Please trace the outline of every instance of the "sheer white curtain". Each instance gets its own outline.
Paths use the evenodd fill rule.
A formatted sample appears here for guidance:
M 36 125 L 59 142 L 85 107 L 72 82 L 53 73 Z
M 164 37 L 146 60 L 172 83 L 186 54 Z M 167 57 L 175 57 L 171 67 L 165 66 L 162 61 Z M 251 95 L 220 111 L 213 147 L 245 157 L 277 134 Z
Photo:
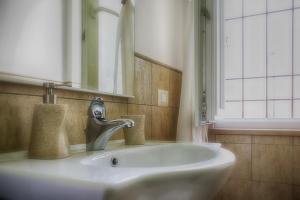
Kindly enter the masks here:
M 200 5 L 198 0 L 187 0 L 185 14 L 186 12 L 185 24 L 184 47 L 183 71 L 181 95 L 181 99 L 180 103 L 178 124 L 177 131 L 177 141 L 191 141 L 194 143 L 198 143 L 207 142 L 207 135 L 208 125 L 200 123 L 200 101 L 199 96 L 202 78 L 200 71 L 199 63 L 202 61 L 196 59 L 201 58 L 201 52 L 200 52 L 197 44 L 199 41 L 199 32 L 200 20 L 198 20 L 199 12 Z
M 122 22 L 121 21 L 122 26 L 121 27 L 121 47 L 122 63 L 123 69 L 122 78 L 123 82 L 122 84 L 124 93 L 130 95 L 134 94 L 133 93 L 133 88 L 134 80 L 133 76 L 134 72 L 134 23 L 134 17 L 135 1 L 133 0 L 127 0 L 124 6 L 123 5 L 123 10 L 121 18 Z

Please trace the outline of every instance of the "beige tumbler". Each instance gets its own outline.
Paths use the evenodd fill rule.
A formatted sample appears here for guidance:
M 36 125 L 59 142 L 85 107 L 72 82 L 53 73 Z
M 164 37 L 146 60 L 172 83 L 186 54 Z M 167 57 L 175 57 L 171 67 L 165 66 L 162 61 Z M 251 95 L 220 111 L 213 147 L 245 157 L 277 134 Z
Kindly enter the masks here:
M 127 115 L 125 116 L 121 116 L 121 118 L 126 119 L 130 119 L 134 121 L 135 123 L 134 127 L 130 128 L 124 128 L 124 132 L 125 142 L 126 145 L 141 145 L 145 144 L 145 129 L 144 131 L 145 123 L 145 115 Z
M 33 120 L 31 138 L 29 149 L 29 157 L 37 159 L 55 159 L 64 158 L 69 156 L 68 147 L 68 139 L 65 132 L 64 122 L 67 109 L 67 105 L 51 104 L 37 104 L 34 108 Z

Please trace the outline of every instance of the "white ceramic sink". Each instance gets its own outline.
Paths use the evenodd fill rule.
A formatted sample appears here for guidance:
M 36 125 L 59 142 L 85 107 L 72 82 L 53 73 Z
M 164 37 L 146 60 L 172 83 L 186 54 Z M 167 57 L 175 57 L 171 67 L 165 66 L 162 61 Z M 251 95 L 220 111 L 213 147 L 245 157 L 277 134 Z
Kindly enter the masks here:
M 0 198 L 15 199 L 45 199 L 106 199 L 110 200 L 123 199 L 136 200 L 134 199 L 150 200 L 154 199 L 169 200 L 202 199 L 207 200 L 212 198 L 226 180 L 235 161 L 234 155 L 230 152 L 222 148 L 217 144 L 198 145 L 177 143 L 171 143 L 169 144 L 150 144 L 142 147 L 118 148 L 112 148 L 106 151 L 89 152 L 79 153 L 69 158 L 65 159 L 50 161 L 46 161 L 25 159 L 14 161 L 0 163 Z
M 88 158 L 83 160 L 82 163 L 88 165 L 102 167 L 106 167 L 133 168 L 144 168 L 144 170 L 151 170 L 149 168 L 170 168 L 187 166 L 193 164 L 209 160 L 215 157 L 219 148 L 219 145 L 211 146 L 216 148 L 203 148 L 198 145 L 182 144 L 164 144 L 166 145 L 153 146 L 113 151 L 108 153 L 97 156 L 92 156 Z

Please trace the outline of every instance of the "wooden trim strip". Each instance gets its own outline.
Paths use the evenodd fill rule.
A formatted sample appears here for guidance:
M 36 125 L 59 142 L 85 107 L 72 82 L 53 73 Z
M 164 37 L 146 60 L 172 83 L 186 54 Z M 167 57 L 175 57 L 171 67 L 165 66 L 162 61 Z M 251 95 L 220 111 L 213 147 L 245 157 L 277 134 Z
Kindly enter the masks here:
M 263 136 L 300 136 L 300 130 L 283 129 L 281 130 L 275 129 L 277 130 L 267 129 L 209 129 L 209 134 L 214 135 L 244 135 Z
M 163 63 L 159 61 L 156 60 L 144 55 L 137 52 L 135 52 L 135 56 L 139 58 L 155 64 L 157 64 L 168 69 L 175 71 L 179 73 L 182 73 L 182 71 L 174 68 L 174 67 L 171 66 Z

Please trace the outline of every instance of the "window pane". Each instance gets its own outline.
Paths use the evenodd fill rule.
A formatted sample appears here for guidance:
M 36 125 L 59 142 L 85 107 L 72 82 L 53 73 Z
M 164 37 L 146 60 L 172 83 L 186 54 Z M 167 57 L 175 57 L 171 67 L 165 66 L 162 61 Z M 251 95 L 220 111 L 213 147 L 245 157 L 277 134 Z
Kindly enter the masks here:
M 219 112 L 219 116 L 226 118 L 241 118 L 242 116 L 242 102 L 225 102 L 224 109 L 221 109 Z
M 295 98 L 299 98 L 300 100 L 300 76 L 295 76 L 294 79 L 294 92 L 293 97 Z
M 294 110 L 294 118 L 300 118 L 300 100 L 294 100 L 294 108 L 293 106 Z
M 292 4 L 293 0 L 270 0 L 266 1 L 268 2 L 268 11 L 276 11 L 281 10 L 288 9 L 292 8 L 293 5 Z
M 292 72 L 292 11 L 286 11 L 284 12 L 272 13 L 268 15 L 268 33 L 267 37 L 268 41 L 268 75 L 290 75 Z
M 268 99 L 291 99 L 292 95 L 292 77 L 277 77 L 273 78 L 268 78 Z
M 244 23 L 244 77 L 260 77 L 265 76 L 266 68 L 266 15 L 258 15 L 260 16 L 249 17 L 245 18 Z
M 225 80 L 225 100 L 242 100 L 242 80 L 240 79 L 238 80 Z
M 242 1 L 244 0 L 224 0 L 224 18 L 226 19 L 230 18 L 241 17 L 242 15 Z
M 260 78 L 258 79 L 245 79 L 244 82 L 244 99 L 247 100 L 265 100 L 266 96 L 265 87 L 265 78 Z
M 235 20 L 229 20 L 225 21 L 224 34 L 224 60 L 225 74 L 225 78 L 238 78 L 242 77 L 242 21 L 241 19 L 237 19 Z
M 300 0 L 294 0 L 294 7 L 300 7 Z
M 294 12 L 294 56 L 294 64 L 295 74 L 300 74 L 300 56 L 296 56 L 296 55 L 300 55 L 300 9 L 296 9 Z M 299 1 L 300 3 L 300 0 Z
M 265 111 L 266 113 L 266 102 L 264 101 L 245 101 L 244 104 L 244 117 L 247 118 L 265 118 L 266 116 Z
M 291 116 L 291 101 L 287 100 L 285 101 L 268 101 L 268 118 L 290 118 Z
M 244 0 L 244 15 L 251 15 L 255 14 L 264 13 L 266 12 L 266 0 Z

